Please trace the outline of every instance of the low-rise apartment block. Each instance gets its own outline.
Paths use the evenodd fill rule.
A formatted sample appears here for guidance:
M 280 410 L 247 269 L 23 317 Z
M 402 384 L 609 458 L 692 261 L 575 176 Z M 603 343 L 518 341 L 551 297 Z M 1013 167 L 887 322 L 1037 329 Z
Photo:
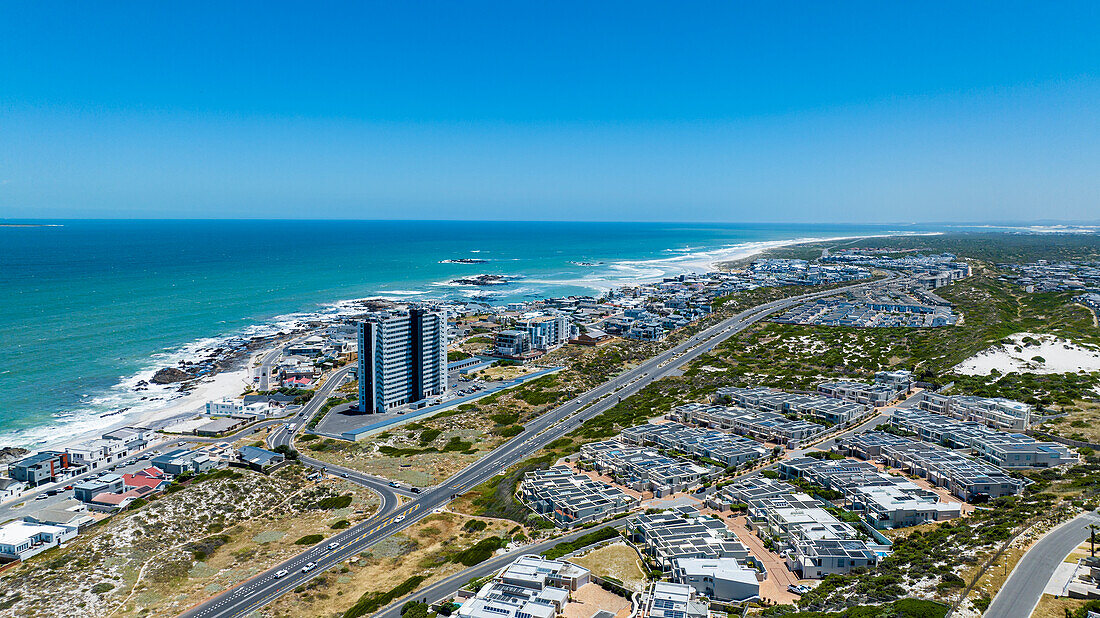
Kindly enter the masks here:
M 790 419 L 779 413 L 754 410 L 733 406 L 721 406 L 698 403 L 690 403 L 675 407 L 669 414 L 668 418 L 690 424 L 732 432 L 790 446 L 803 441 L 825 431 L 824 426 L 806 421 Z
M 566 528 L 602 519 L 613 514 L 626 512 L 636 504 L 637 500 L 619 489 L 574 472 L 566 466 L 555 466 L 545 470 L 537 470 L 527 473 L 517 489 L 523 501 L 536 512 L 545 516 L 557 526 Z
M 817 388 L 818 392 L 828 397 L 847 400 L 876 407 L 882 407 L 905 395 L 908 390 L 908 385 L 903 389 L 894 384 L 878 382 L 869 383 L 850 381 L 838 381 L 819 384 Z
M 655 582 L 647 594 L 642 596 L 642 604 L 638 613 L 638 618 L 708 618 L 710 614 L 708 601 L 698 598 L 694 588 L 687 584 L 664 582 Z
M 33 487 L 58 480 L 65 474 L 66 469 L 70 467 L 69 456 L 66 452 L 52 451 L 44 451 L 27 456 L 9 464 L 9 474 L 12 479 L 22 482 L 29 487 Z
M 720 431 L 686 426 L 678 423 L 640 425 L 624 429 L 621 434 L 621 439 L 625 442 L 641 445 L 654 445 L 660 448 L 679 451 L 695 457 L 709 459 L 728 467 L 741 465 L 767 456 L 771 450 L 756 441 Z
M 921 487 L 903 477 L 882 472 L 871 463 L 848 459 L 833 461 L 824 461 L 806 457 L 781 462 L 779 469 L 782 477 L 803 479 L 826 488 L 838 491 L 844 496 L 844 505 L 847 509 L 861 514 L 870 525 L 879 529 L 907 527 L 934 521 L 944 521 L 961 516 L 961 504 L 942 502 L 936 492 Z
M 206 414 L 212 416 L 226 416 L 249 420 L 259 420 L 266 419 L 270 414 L 272 410 L 266 403 L 258 402 L 247 403 L 239 399 L 225 399 L 218 401 L 206 402 L 205 409 Z
M 1079 462 L 1078 456 L 1065 446 L 1052 442 L 1041 442 L 1024 434 L 997 431 L 977 422 L 961 421 L 938 414 L 916 409 L 898 409 L 892 414 L 891 423 L 902 429 L 916 434 L 921 440 L 936 443 L 955 449 L 971 449 L 978 457 L 1003 468 L 1041 468 L 1058 466 Z
M 690 507 L 683 507 L 659 513 L 640 514 L 627 520 L 626 532 L 631 541 L 640 547 L 643 552 L 650 556 L 666 571 L 671 570 L 676 560 L 687 558 L 733 558 L 744 562 L 749 556 L 748 550 L 726 526 L 722 520 L 702 515 Z
M 946 395 L 925 391 L 919 402 L 920 409 L 966 421 L 972 421 L 1001 430 L 1024 431 L 1030 426 L 1034 408 L 1025 403 L 998 397 L 992 398 L 958 395 Z
M 821 578 L 834 573 L 844 574 L 856 568 L 873 566 L 890 551 L 888 546 L 867 544 L 853 525 L 841 521 L 826 509 L 824 503 L 802 492 L 790 484 L 761 478 L 741 479 L 727 487 L 711 500 L 727 505 L 744 503 L 748 508 L 750 525 L 758 530 L 760 535 L 771 537 L 781 548 L 780 553 L 786 556 L 789 568 L 807 578 Z
M 759 597 L 759 580 L 756 571 L 746 567 L 734 558 L 683 558 L 675 560 L 669 576 L 674 582 L 691 586 L 697 594 L 719 602 L 742 602 L 754 599 Z
M 722 387 L 715 392 L 717 396 L 745 408 L 784 414 L 795 414 L 802 418 L 809 418 L 832 425 L 850 422 L 871 410 L 871 406 L 852 402 L 844 401 L 822 395 L 812 395 L 789 393 L 778 389 L 763 387 Z
M 985 462 L 976 460 L 946 447 L 880 432 L 867 432 L 839 439 L 835 448 L 841 452 L 869 459 L 877 459 L 890 466 L 898 468 L 925 479 L 936 486 L 945 488 L 954 495 L 968 502 L 1017 494 L 1027 485 L 1022 479 L 1014 478 L 1002 469 Z
M 639 492 L 652 492 L 655 498 L 686 490 L 698 484 L 717 472 L 716 468 L 673 457 L 667 457 L 650 448 L 630 446 L 618 439 L 583 445 L 581 451 L 581 460 L 591 464 L 599 473 L 611 475 L 617 483 Z
M 524 555 L 506 567 L 492 580 L 481 587 L 473 598 L 466 600 L 458 611 L 458 615 L 464 618 L 552 618 L 562 614 L 570 599 L 570 593 L 589 583 L 592 576 L 588 570 L 570 563 L 546 559 L 532 555 Z

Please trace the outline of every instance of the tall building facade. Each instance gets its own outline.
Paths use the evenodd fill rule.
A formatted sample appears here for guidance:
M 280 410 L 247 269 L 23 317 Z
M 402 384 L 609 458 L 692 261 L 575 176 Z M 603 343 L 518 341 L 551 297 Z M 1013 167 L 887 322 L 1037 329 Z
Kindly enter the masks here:
M 447 389 L 447 361 L 446 320 L 444 314 L 423 309 L 411 309 L 406 313 L 374 318 L 359 324 L 358 340 L 359 409 L 364 412 L 382 412 L 398 406 L 445 394 Z

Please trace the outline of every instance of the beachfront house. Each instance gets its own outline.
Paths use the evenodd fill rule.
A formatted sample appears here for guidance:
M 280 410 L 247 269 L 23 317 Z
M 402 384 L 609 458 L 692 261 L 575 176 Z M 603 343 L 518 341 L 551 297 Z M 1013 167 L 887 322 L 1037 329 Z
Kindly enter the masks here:
M 29 487 L 33 487 L 58 480 L 65 474 L 65 469 L 70 466 L 68 453 L 56 451 L 43 451 L 29 456 L 9 464 L 9 473 L 12 479 L 25 483 Z

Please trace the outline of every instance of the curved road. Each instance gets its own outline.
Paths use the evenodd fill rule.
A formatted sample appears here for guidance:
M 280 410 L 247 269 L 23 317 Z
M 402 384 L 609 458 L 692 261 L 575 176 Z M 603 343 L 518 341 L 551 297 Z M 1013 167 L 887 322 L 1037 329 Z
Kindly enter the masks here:
M 997 618 L 1027 618 L 1032 614 L 1057 566 L 1077 547 L 1088 540 L 1090 535 L 1089 524 L 1100 525 L 1100 517 L 1094 512 L 1086 512 L 1050 531 L 1029 550 L 1017 564 L 1002 588 L 997 593 L 984 615 Z
M 664 377 L 734 335 L 771 314 L 808 300 L 850 289 L 879 285 L 896 277 L 892 274 L 887 278 L 778 300 L 753 307 L 706 329 L 660 354 L 529 422 L 522 433 L 500 446 L 438 486 L 427 490 L 397 509 L 382 510 L 375 516 L 335 536 L 231 589 L 193 607 L 182 614 L 184 618 L 224 618 L 246 615 L 359 552 L 403 529 L 450 501 L 452 497 L 490 478 L 556 439 L 576 429 L 582 422 L 607 410 L 651 383 Z M 343 367 L 330 377 L 296 419 L 308 419 L 339 384 L 350 367 Z M 378 479 L 347 471 L 349 478 L 377 490 L 394 493 L 388 483 L 380 488 Z M 272 444 L 289 443 L 292 432 L 284 430 L 273 436 Z M 317 566 L 306 573 L 300 570 L 309 561 Z M 382 504 L 388 509 L 395 503 L 384 495 Z M 289 573 L 276 579 L 275 572 L 285 569 Z M 326 548 L 332 541 L 340 544 L 332 551 Z M 302 459 L 309 466 L 313 460 Z

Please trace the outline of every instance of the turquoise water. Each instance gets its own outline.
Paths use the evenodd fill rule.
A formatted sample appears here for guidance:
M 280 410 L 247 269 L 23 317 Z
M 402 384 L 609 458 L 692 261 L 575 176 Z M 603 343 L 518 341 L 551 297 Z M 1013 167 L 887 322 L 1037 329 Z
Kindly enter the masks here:
M 616 285 L 657 278 L 664 274 L 703 269 L 708 259 L 741 253 L 754 244 L 793 239 L 880 234 L 893 230 L 875 226 L 739 225 L 592 223 L 259 221 L 64 221 L 49 227 L 0 227 L 0 393 L 0 444 L 35 444 L 59 438 L 107 412 L 145 405 L 126 385 L 140 372 L 168 364 L 186 350 L 227 336 L 263 333 L 297 312 L 315 312 L 336 301 L 378 295 L 406 298 L 468 298 L 479 290 L 446 285 L 454 277 L 487 273 L 523 276 L 502 290 L 496 302 L 597 291 Z M 440 259 L 487 258 L 485 264 L 439 264 Z

